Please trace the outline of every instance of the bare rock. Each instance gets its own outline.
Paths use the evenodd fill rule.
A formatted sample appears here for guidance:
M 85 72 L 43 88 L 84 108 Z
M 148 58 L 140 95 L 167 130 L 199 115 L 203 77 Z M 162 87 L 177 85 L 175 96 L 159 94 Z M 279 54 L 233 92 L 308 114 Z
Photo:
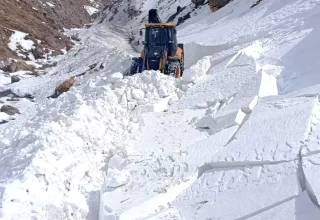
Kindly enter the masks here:
M 223 7 L 231 1 L 229 0 L 209 0 L 209 3 L 210 9 L 213 13 L 214 12 L 218 10 Z
M 56 56 L 63 55 L 63 52 L 62 51 L 58 49 L 59 50 L 55 50 L 52 52 L 52 56 Z
M 22 79 L 17 75 L 12 75 L 11 78 L 11 83 L 15 83 L 20 81 Z
M 80 41 L 81 40 L 78 34 L 74 34 L 76 35 L 72 35 L 71 38 L 72 40 L 76 41 Z
M 20 114 L 19 110 L 16 108 L 12 106 L 8 105 L 3 105 L 0 110 L 0 112 L 3 112 L 9 115 Z
M 69 91 L 70 88 L 74 85 L 76 78 L 77 77 L 74 76 L 70 77 L 70 78 L 66 80 L 56 88 L 54 94 L 49 97 L 51 98 L 56 98 L 62 94 L 63 93 Z
M 32 71 L 36 68 L 34 66 L 30 65 L 23 61 L 19 61 L 15 62 L 12 62 L 11 65 L 11 72 L 16 72 L 22 70 L 28 71 Z
M 41 47 L 37 46 L 36 48 L 32 49 L 32 51 L 31 51 L 35 59 L 43 59 L 45 54 L 45 52 Z
M 196 5 L 199 5 L 204 4 L 205 0 L 191 0 L 192 3 Z

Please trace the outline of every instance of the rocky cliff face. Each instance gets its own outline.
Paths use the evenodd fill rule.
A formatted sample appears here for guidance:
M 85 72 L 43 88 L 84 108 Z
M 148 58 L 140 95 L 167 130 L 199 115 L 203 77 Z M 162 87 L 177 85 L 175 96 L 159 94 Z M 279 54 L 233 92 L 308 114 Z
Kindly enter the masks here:
M 49 53 L 55 55 L 60 54 L 62 49 L 69 49 L 73 43 L 62 33 L 64 28 L 71 28 L 82 27 L 86 24 L 90 23 L 97 12 L 105 6 L 105 1 L 101 0 L 19 0 L 15 1 L 9 0 L 2 0 L 0 7 L 0 60 L 5 60 L 9 58 L 15 58 L 27 60 L 35 58 L 41 58 L 44 54 Z M 26 44 L 30 46 L 25 47 Z

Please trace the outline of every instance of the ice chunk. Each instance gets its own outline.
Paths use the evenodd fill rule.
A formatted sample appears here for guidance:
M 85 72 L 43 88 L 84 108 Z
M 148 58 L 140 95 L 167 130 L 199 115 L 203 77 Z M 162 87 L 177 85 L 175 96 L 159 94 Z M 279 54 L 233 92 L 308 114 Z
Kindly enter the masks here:
M 201 59 L 194 65 L 185 71 L 182 78 L 185 83 L 195 82 L 197 80 L 201 77 L 205 76 L 207 73 L 207 72 L 211 66 L 211 57 L 208 56 Z

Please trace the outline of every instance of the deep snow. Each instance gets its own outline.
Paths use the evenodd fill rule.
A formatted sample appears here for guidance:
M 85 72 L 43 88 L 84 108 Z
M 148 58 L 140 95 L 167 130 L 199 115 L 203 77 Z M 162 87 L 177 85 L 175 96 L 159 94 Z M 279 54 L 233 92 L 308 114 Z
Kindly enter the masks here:
M 319 137 L 320 106 L 318 97 L 320 92 L 318 69 L 318 20 L 320 9 L 320 0 L 264 0 L 257 7 L 249 8 L 256 0 L 235 0 L 212 15 L 208 6 L 200 7 L 192 13 L 192 17 L 179 27 L 179 40 L 185 43 L 187 70 L 180 81 L 151 70 L 131 77 L 122 76 L 130 64 L 132 56 L 137 55 L 126 39 L 127 28 L 139 26 L 145 14 L 133 19 L 122 13 L 115 15 L 112 24 L 106 22 L 113 14 L 109 13 L 103 23 L 93 25 L 89 30 L 71 30 L 69 34 L 78 33 L 82 40 L 78 46 L 67 53 L 46 76 L 26 79 L 14 84 L 4 86 L 18 94 L 29 94 L 34 95 L 36 104 L 25 110 L 16 120 L 0 126 L 0 219 L 87 219 L 92 220 L 133 219 L 218 219 L 233 220 L 251 219 L 316 220 L 320 218 Z M 144 1 L 136 0 L 131 3 L 144 12 L 158 4 L 163 21 L 172 15 L 179 4 L 187 11 L 193 7 L 186 1 Z M 65 78 L 82 73 L 72 89 L 55 100 L 46 99 Z M 168 11 L 166 6 L 169 2 L 173 5 Z M 120 12 L 126 7 L 121 5 Z

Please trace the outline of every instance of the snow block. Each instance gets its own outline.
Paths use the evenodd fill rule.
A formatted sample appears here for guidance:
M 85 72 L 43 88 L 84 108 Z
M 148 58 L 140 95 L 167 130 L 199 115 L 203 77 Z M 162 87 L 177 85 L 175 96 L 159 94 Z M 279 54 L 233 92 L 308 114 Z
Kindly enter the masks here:
M 185 161 L 188 165 L 189 169 L 193 171 L 207 163 L 210 163 L 212 160 L 212 156 L 224 147 L 231 139 L 240 127 L 238 125 L 223 130 L 207 138 L 196 143 L 186 147 L 186 152 L 187 150 L 188 154 Z
M 194 219 L 198 220 L 209 219 L 218 219 L 222 220 L 239 219 L 245 219 L 253 214 L 269 207 L 272 207 L 294 198 L 300 195 L 301 191 L 297 178 L 297 165 L 293 162 L 289 162 L 275 165 L 269 165 L 250 167 L 223 169 L 214 169 L 208 170 L 202 175 L 185 191 L 172 203 L 180 212 L 184 219 Z
M 111 74 L 107 76 L 107 82 L 112 83 L 116 82 L 122 79 L 123 79 L 123 74 L 121 72 L 118 72 Z
M 286 161 L 296 159 L 301 147 L 301 141 L 305 140 L 310 130 L 310 123 L 313 113 L 313 109 L 317 104 L 317 98 L 298 97 L 300 98 L 286 99 L 279 98 L 273 99 L 266 98 L 258 103 L 247 122 L 245 123 L 237 133 L 234 140 L 227 146 L 213 156 L 211 161 L 222 162 L 244 162 L 249 161 L 253 162 L 270 161 Z
M 295 198 L 283 203 L 276 206 L 275 207 L 265 211 L 263 210 L 257 214 L 250 218 L 245 219 L 252 220 L 307 220 L 316 220 L 320 219 L 320 211 L 312 202 L 306 191 L 304 191 L 299 197 Z
M 278 95 L 278 89 L 277 80 L 275 76 L 267 74 L 265 71 L 261 70 L 259 72 L 261 75 L 261 82 L 259 92 L 259 97 L 263 97 L 275 95 Z
M 187 83 L 192 83 L 196 81 L 200 78 L 204 76 L 206 76 L 207 72 L 211 66 L 211 57 L 207 56 L 198 61 L 196 64 L 185 70 L 185 71 L 182 78 L 183 82 L 189 84 Z
M 306 186 L 312 199 L 314 203 L 318 204 L 320 207 L 320 177 L 319 179 L 320 173 L 320 153 L 315 155 L 307 156 L 303 157 L 302 161 L 303 163 L 303 170 L 305 175 L 306 181 Z
M 195 124 L 196 127 L 201 128 L 210 128 L 211 130 L 218 131 L 223 130 L 223 129 L 242 124 L 246 116 L 246 114 L 240 109 L 225 115 L 221 115 L 220 117 L 215 117 L 212 115 L 208 115 L 198 120 Z
M 302 155 L 308 155 L 316 153 L 320 153 L 320 120 L 319 122 L 320 117 L 319 113 L 320 113 L 319 109 L 319 105 L 318 107 L 314 108 L 314 113 L 310 123 L 310 131 L 309 129 L 310 134 L 308 138 L 305 142 L 304 146 L 302 149 Z

